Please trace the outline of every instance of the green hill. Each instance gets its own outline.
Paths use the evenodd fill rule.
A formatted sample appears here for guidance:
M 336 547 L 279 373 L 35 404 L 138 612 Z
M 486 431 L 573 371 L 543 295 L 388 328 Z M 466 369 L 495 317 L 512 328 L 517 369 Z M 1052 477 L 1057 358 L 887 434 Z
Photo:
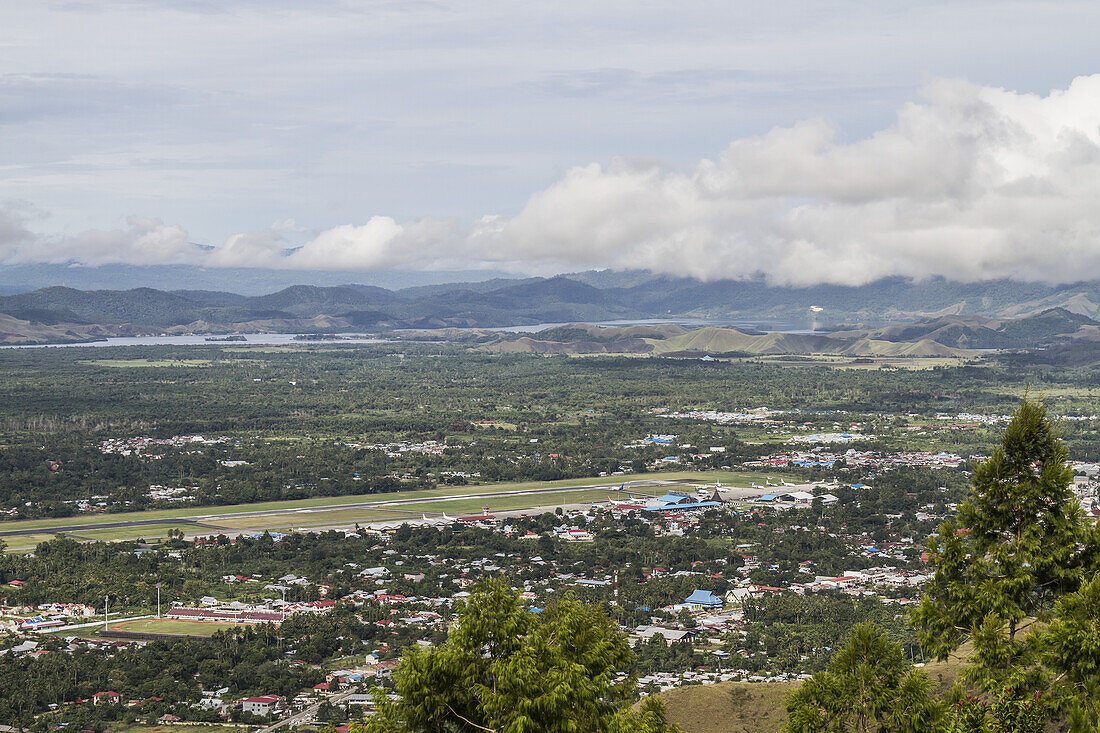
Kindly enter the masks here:
M 676 724 L 686 733 L 778 733 L 786 721 L 785 697 L 800 683 L 764 683 L 724 682 L 711 685 L 696 685 L 680 687 L 660 694 L 666 704 L 668 720 Z

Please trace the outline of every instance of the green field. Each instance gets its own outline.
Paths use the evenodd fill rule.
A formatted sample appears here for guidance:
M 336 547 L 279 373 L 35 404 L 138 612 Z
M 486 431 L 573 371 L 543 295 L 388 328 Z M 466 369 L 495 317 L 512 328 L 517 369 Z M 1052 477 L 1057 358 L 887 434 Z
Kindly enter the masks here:
M 110 625 L 110 629 L 122 631 L 200 636 L 210 636 L 219 631 L 240 625 L 230 623 L 208 622 L 167 619 L 145 619 Z
M 170 529 L 175 529 L 185 531 L 194 529 L 193 525 L 181 524 L 143 525 L 130 528 L 113 528 L 75 531 L 70 533 L 74 538 L 101 541 L 107 541 L 123 539 L 143 538 L 152 539 L 165 537 Z
M 56 536 L 51 533 L 35 533 L 37 534 L 19 535 L 3 538 L 6 544 L 6 551 L 26 551 L 35 548 L 39 543 L 51 540 Z
M 255 728 L 257 726 L 246 726 L 206 724 L 190 724 L 186 726 L 172 725 L 145 725 L 138 723 L 120 723 L 111 723 L 107 733 L 180 733 L 184 731 L 188 733 L 238 733 Z

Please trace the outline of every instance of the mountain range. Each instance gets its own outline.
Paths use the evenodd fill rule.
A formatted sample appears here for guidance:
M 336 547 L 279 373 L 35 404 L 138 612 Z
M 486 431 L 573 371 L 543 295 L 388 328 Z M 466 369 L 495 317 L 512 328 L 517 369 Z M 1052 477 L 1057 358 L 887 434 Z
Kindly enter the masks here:
M 510 326 L 590 322 L 662 320 L 717 328 L 661 334 L 656 351 L 801 353 L 860 342 L 924 344 L 918 351 L 1027 348 L 1063 344 L 1070 339 L 1100 343 L 1100 281 L 1057 286 L 1004 280 L 962 284 L 940 278 L 920 283 L 893 277 L 858 287 L 826 285 L 796 287 L 772 285 L 758 280 L 705 282 L 638 271 L 597 271 L 548 278 L 492 279 L 475 282 L 433 283 L 392 290 L 374 285 L 294 285 L 267 294 L 247 295 L 219 290 L 138 288 L 126 290 L 80 290 L 58 285 L 0 297 L 0 343 L 42 343 L 87 340 L 106 336 L 177 333 L 292 332 L 315 333 L 457 328 L 499 329 Z M 577 336 L 572 343 L 607 342 L 608 335 L 595 339 Z M 517 344 L 522 337 L 501 337 L 501 343 Z

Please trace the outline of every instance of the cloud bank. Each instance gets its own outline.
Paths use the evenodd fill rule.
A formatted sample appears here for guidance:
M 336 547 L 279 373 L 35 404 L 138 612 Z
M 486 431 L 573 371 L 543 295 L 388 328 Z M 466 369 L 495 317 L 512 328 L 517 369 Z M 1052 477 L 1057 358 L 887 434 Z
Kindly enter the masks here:
M 401 222 L 383 215 L 321 231 L 299 246 L 289 247 L 281 229 L 232 235 L 222 245 L 203 249 L 189 243 L 185 229 L 148 219 L 131 218 L 126 228 L 49 238 L 33 236 L 18 206 L 0 209 L 0 261 L 163 264 L 368 271 L 387 269 L 494 269 L 547 273 L 593 268 L 636 268 L 708 279 L 764 276 L 774 283 L 799 285 L 825 282 L 856 285 L 894 274 L 919 279 L 936 276 L 965 281 L 999 278 L 1061 282 L 1100 278 L 1100 74 L 1082 77 L 1044 97 L 947 79 L 928 84 L 920 101 L 904 105 L 891 126 L 863 139 L 847 141 L 824 120 L 811 120 L 734 141 L 716 157 L 677 171 L 649 161 L 621 160 L 575 167 L 550 187 L 533 194 L 514 217 L 488 215 L 473 224 L 426 219 Z

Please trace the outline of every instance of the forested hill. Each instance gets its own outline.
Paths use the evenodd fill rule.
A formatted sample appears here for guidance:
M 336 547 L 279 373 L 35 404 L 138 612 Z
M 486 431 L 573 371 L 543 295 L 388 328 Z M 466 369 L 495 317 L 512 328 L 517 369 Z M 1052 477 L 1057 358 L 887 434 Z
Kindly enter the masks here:
M 590 272 L 550 278 L 506 279 L 424 286 L 395 290 L 355 284 L 332 286 L 296 285 L 266 295 L 250 296 L 211 290 L 79 290 L 67 287 L 51 287 L 0 297 L 0 338 L 10 343 L 83 339 L 97 336 L 168 332 L 283 331 L 302 332 L 357 331 L 396 328 L 481 327 L 679 317 L 765 328 L 846 330 L 854 337 L 899 341 L 933 340 L 953 347 L 998 348 L 1030 344 L 1036 337 L 1093 327 L 1100 314 L 1100 281 L 1061 286 L 1003 281 L 964 284 L 939 279 L 921 283 L 895 278 L 857 287 L 824 285 L 802 288 L 769 285 L 761 281 L 702 281 L 636 272 Z M 922 321 L 913 333 L 883 329 L 891 323 Z M 1043 322 L 1019 320 L 1045 313 Z

